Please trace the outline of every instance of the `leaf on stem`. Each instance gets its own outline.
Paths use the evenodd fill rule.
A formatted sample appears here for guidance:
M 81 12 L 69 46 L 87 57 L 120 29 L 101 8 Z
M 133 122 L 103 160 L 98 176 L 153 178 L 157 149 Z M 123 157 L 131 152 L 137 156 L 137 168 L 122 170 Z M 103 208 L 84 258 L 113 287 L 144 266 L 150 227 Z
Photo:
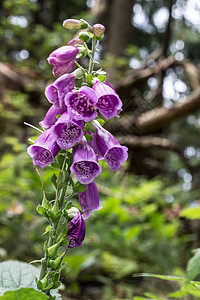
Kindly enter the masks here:
M 57 187 L 57 177 L 55 173 L 50 177 L 51 184 L 52 183 L 53 184 L 56 189 Z

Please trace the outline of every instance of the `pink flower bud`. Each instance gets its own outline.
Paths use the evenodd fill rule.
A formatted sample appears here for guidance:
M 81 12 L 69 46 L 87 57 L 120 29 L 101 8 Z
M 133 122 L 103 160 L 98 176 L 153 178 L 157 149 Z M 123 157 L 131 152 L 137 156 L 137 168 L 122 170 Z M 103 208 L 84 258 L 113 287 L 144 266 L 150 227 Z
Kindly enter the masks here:
M 66 19 L 65 21 L 64 19 L 63 25 L 65 28 L 70 29 L 80 29 L 81 27 L 81 21 L 74 19 Z
M 84 29 L 88 28 L 88 24 L 89 25 L 85 20 L 81 19 L 82 20 L 70 19 L 66 19 L 65 21 L 64 19 L 63 25 L 65 28 L 70 29 Z
M 105 31 L 105 27 L 101 24 L 96 24 L 91 28 L 93 28 L 93 32 L 95 36 L 99 38 L 102 37 Z

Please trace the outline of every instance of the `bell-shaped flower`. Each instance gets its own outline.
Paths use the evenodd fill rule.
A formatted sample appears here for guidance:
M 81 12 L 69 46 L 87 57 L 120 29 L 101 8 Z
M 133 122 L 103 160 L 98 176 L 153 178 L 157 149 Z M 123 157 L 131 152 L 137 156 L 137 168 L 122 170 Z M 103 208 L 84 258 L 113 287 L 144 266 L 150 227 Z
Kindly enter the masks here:
M 93 89 L 90 88 L 86 86 L 82 86 L 78 91 L 75 90 L 67 94 L 65 98 L 65 104 L 66 104 L 68 108 L 68 112 L 71 117 L 76 120 L 84 120 L 85 122 L 89 122 L 93 120 L 97 117 L 97 112 L 95 108 L 96 103 L 98 99 L 96 94 Z
M 82 216 L 84 218 L 82 219 L 87 219 L 90 215 L 92 211 L 98 210 L 102 208 L 101 207 L 99 204 L 99 196 L 97 187 L 95 183 L 93 182 L 85 186 L 86 190 L 87 191 L 81 192 L 80 191 L 78 195 L 79 197 L 79 201 L 81 206 L 81 210 L 84 212 Z
M 53 51 L 49 56 L 47 60 L 48 60 L 49 64 L 53 65 L 54 67 L 53 72 L 56 77 L 58 77 L 66 73 L 70 73 L 74 68 L 75 67 L 76 55 L 77 55 L 79 51 L 77 47 L 68 45 L 67 46 L 63 46 Z
M 128 152 L 127 154 L 128 148 L 125 146 L 121 146 L 119 142 L 116 140 L 114 136 L 100 125 L 98 121 L 93 121 L 94 126 L 95 124 L 96 130 L 96 134 L 93 134 L 93 138 L 94 138 L 96 143 L 96 147 L 98 148 L 100 155 L 102 155 L 107 163 L 108 163 L 109 168 L 113 171 L 117 171 L 127 159 L 128 157 Z
M 76 177 L 79 182 L 83 184 L 87 184 L 91 183 L 94 179 L 96 177 L 100 175 L 102 171 L 102 170 L 99 164 L 98 165 L 98 160 L 96 155 L 94 151 L 91 147 L 91 146 L 87 144 L 85 137 L 83 137 L 81 141 L 78 145 L 74 150 L 73 157 L 73 163 L 70 169 L 73 174 L 75 174 Z
M 67 107 L 65 105 L 61 108 L 58 108 L 54 105 L 53 104 L 47 112 L 43 120 L 39 123 L 43 128 L 47 129 L 51 128 L 51 126 L 55 124 L 57 120 L 57 116 L 63 114 L 66 110 L 67 112 Z
M 85 236 L 86 228 L 85 223 L 81 214 L 79 210 L 71 221 L 70 221 L 67 232 L 67 238 L 69 242 L 68 247 L 69 248 L 77 247 L 78 246 L 82 246 L 82 241 L 84 240 Z
M 103 117 L 107 118 L 105 119 L 110 119 L 118 115 L 121 110 L 122 106 L 122 103 L 118 95 L 115 91 L 113 87 L 112 89 L 107 83 L 100 82 L 102 81 L 97 80 L 94 84 L 92 88 L 96 92 L 98 99 L 97 103 L 96 104 L 96 108 L 98 108 Z
M 58 153 L 60 149 L 55 140 L 55 138 L 51 133 L 51 129 L 44 131 L 39 137 L 38 137 L 33 145 L 29 146 L 27 150 L 28 154 L 32 157 L 33 161 L 33 164 L 36 165 L 40 166 L 42 169 L 52 163 L 55 157 Z
M 54 83 L 46 87 L 45 91 L 45 95 L 50 103 L 54 104 L 57 108 L 62 108 L 64 105 L 64 99 L 67 93 L 72 91 L 74 87 L 75 80 L 75 76 L 72 74 L 64 74 L 54 81 Z
M 55 125 L 52 129 L 52 131 L 56 138 L 56 141 L 60 148 L 65 150 L 69 149 L 82 139 L 83 135 L 83 131 L 82 128 L 84 124 L 84 122 L 83 121 L 79 121 L 73 120 L 69 115 L 67 111 L 60 116 Z

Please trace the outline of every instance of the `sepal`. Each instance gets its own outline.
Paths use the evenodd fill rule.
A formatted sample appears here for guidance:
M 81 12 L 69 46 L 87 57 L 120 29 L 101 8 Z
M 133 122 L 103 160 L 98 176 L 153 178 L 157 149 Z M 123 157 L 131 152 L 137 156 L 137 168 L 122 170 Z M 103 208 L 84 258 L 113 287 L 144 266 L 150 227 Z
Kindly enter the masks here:
M 50 265 L 51 269 L 55 270 L 59 268 L 61 264 L 63 257 L 64 259 L 65 253 L 64 251 L 62 254 L 55 259 L 54 260 L 50 260 Z
M 39 214 L 45 216 L 46 218 L 47 215 L 46 210 L 42 205 L 38 205 L 36 209 Z
M 48 257 L 51 258 L 55 257 L 57 254 L 57 252 L 60 246 L 60 242 L 57 243 L 49 247 L 47 250 Z

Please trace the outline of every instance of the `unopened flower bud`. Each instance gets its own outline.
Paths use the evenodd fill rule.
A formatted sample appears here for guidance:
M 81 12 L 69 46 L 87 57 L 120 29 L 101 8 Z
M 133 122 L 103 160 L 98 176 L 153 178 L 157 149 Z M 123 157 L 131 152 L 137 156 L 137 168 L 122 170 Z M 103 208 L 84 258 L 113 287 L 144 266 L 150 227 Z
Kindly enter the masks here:
M 63 25 L 65 28 L 70 29 L 84 29 L 88 28 L 88 24 L 85 20 L 81 19 L 82 20 L 70 19 L 66 19 L 65 21 L 64 19 Z
M 80 211 L 75 207 L 73 207 L 68 210 L 68 215 L 70 218 L 74 218 L 78 211 Z
M 105 31 L 105 26 L 104 26 L 101 24 L 96 24 L 91 28 L 93 28 L 93 32 L 95 36 L 99 38 L 102 37 Z
M 86 32 L 80 32 L 79 35 L 79 39 L 84 42 L 87 43 L 89 41 L 90 37 L 88 33 Z
M 70 29 L 80 29 L 81 27 L 81 22 L 80 20 L 72 19 L 66 19 L 65 21 L 64 19 L 63 25 L 65 28 Z

